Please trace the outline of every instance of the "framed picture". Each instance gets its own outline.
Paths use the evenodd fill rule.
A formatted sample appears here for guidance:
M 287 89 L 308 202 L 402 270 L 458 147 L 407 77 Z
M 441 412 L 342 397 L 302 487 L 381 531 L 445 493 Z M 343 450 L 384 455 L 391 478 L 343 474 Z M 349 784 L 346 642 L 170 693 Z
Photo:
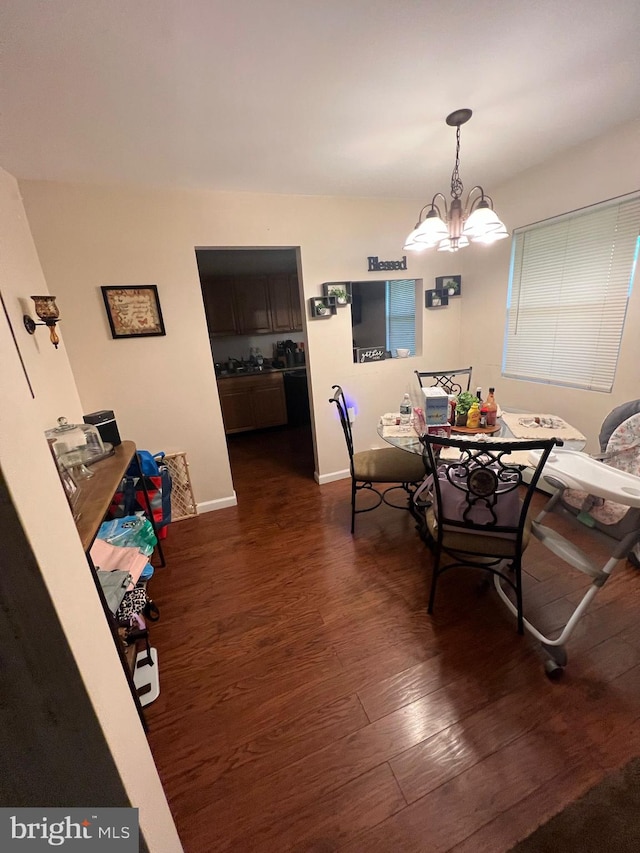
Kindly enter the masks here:
M 444 291 L 436 290 L 427 290 L 425 293 L 425 308 L 435 308 L 446 307 L 448 304 L 448 295 Z
M 461 295 L 461 276 L 444 276 L 435 278 L 436 290 L 440 291 L 448 297 L 459 296 Z
M 153 285 L 145 286 L 102 286 L 101 288 L 111 332 L 113 338 L 122 338 L 156 336 L 162 336 L 166 335 L 159 300 L 157 286 Z

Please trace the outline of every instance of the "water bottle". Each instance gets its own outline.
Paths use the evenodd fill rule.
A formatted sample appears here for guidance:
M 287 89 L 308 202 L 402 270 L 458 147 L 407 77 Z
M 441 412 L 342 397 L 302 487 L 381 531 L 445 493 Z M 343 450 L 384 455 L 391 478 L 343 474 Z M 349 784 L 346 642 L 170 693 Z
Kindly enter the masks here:
M 405 393 L 401 402 L 399 411 L 400 417 L 400 426 L 403 431 L 409 431 L 411 423 L 412 405 L 411 399 L 409 393 Z

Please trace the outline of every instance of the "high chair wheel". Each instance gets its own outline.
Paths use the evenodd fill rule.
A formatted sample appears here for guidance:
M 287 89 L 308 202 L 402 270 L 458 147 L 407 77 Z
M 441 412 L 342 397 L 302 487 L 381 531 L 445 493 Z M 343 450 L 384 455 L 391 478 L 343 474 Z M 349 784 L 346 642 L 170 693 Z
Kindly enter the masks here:
M 555 681 L 559 680 L 562 676 L 565 669 L 555 661 L 550 659 L 545 662 L 544 666 L 546 675 L 550 680 Z

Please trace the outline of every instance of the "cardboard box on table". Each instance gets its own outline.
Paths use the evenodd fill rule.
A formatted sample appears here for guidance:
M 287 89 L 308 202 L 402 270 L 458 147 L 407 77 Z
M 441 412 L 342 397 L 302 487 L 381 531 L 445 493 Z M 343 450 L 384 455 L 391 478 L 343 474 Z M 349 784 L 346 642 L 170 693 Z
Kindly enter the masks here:
M 423 409 L 426 426 L 433 426 L 448 425 L 450 412 L 449 397 L 447 393 L 441 388 L 434 385 L 429 387 L 423 387 L 424 403 Z

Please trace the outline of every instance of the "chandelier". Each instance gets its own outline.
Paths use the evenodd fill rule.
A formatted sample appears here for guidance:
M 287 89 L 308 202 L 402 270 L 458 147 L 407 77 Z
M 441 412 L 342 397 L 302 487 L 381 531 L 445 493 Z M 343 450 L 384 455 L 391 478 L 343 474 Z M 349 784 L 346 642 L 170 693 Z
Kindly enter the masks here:
M 481 186 L 474 186 L 468 193 L 464 208 L 461 199 L 464 188 L 459 174 L 460 126 L 468 121 L 472 115 L 472 109 L 458 109 L 446 117 L 446 124 L 456 128 L 456 156 L 450 187 L 451 200 L 448 207 L 446 197 L 441 193 L 436 193 L 431 201 L 421 209 L 415 228 L 409 235 L 404 246 L 404 250 L 419 251 L 437 246 L 438 250 L 454 252 L 474 242 L 489 244 L 509 236 L 505 227 L 493 209 L 493 201 L 484 191 Z M 441 207 L 437 205 L 437 200 L 441 200 Z

